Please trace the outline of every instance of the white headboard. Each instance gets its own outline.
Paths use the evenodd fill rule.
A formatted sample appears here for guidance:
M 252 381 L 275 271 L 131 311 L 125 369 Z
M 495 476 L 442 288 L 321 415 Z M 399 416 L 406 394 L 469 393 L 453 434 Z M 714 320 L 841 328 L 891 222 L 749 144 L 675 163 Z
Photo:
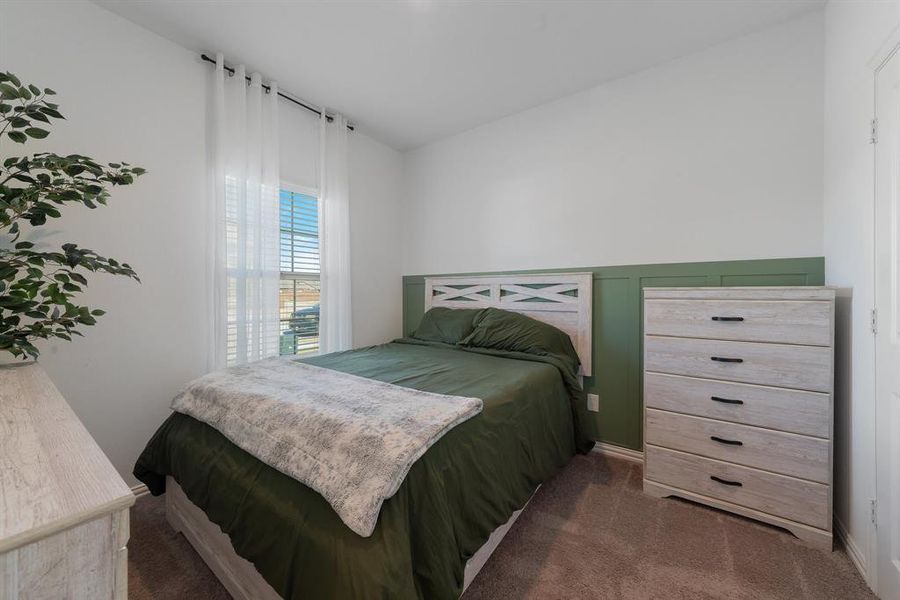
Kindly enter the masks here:
M 452 308 L 475 308 L 494 307 L 523 314 L 556 327 L 569 335 L 581 361 L 583 375 L 591 376 L 592 320 L 592 273 L 583 273 L 566 273 L 482 276 L 429 277 L 425 279 L 425 311 L 438 306 Z

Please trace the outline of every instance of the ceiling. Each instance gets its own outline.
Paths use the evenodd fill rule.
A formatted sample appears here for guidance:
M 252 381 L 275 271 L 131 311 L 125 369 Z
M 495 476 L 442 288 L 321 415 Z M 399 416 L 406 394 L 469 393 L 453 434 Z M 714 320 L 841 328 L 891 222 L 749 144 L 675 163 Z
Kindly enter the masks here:
M 399 150 L 414 148 L 473 127 L 570 94 L 822 7 L 825 0 L 638 0 L 574 1 L 570 0 L 468 1 L 430 0 L 263 1 L 95 0 L 99 5 L 197 52 L 224 52 L 228 63 L 241 62 L 278 82 L 281 88 L 311 102 L 343 113 L 368 134 Z

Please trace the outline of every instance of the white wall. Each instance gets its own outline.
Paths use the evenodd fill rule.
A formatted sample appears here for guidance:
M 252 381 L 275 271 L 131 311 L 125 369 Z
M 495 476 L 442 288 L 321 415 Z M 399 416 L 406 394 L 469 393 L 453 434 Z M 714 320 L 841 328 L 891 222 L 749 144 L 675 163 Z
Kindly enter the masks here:
M 900 23 L 900 2 L 854 2 L 832 1 L 826 6 L 825 21 L 824 254 L 826 259 L 826 284 L 852 288 L 852 296 L 840 298 L 837 327 L 835 449 L 836 482 L 835 507 L 837 520 L 849 535 L 850 553 L 865 572 L 874 562 L 874 532 L 870 523 L 869 500 L 874 497 L 875 473 L 874 339 L 870 330 L 870 311 L 874 303 L 872 254 L 873 226 L 873 149 L 869 142 L 869 122 L 873 115 L 873 70 L 887 49 L 882 47 L 889 35 Z
M 812 256 L 822 255 L 822 16 L 819 12 L 480 127 L 411 152 L 407 158 L 405 274 L 690 261 Z
M 74 208 L 53 225 L 56 242 L 72 241 L 132 264 L 143 280 L 141 285 L 121 278 L 94 276 L 84 302 L 108 310 L 96 327 L 85 329 L 86 337 L 70 343 L 45 344 L 41 360 L 49 374 L 126 480 L 135 483 L 130 474 L 133 462 L 156 427 L 169 414 L 168 403 L 180 387 L 206 369 L 207 315 L 205 243 L 204 239 L 206 174 L 205 150 L 206 86 L 210 69 L 193 53 L 88 2 L 5 2 L 0 5 L 0 64 L 27 81 L 56 89 L 66 121 L 56 124 L 44 144 L 23 147 L 3 141 L 2 154 L 45 149 L 61 152 L 79 152 L 105 161 L 124 160 L 149 169 L 135 186 L 115 190 L 110 206 L 93 211 Z M 400 333 L 398 204 L 400 161 L 399 154 L 357 132 L 351 135 L 352 230 L 355 319 L 354 343 L 382 342 Z M 310 140 L 309 117 L 287 104 L 281 104 L 281 123 L 294 142 L 283 144 L 284 176 L 301 185 L 315 185 L 317 140 Z
M 402 252 L 401 199 L 402 158 L 399 153 L 372 139 L 354 132 L 350 137 L 351 267 L 352 281 L 353 345 L 358 346 L 380 343 L 401 336 L 402 307 L 401 294 L 402 290 L 401 263 Z

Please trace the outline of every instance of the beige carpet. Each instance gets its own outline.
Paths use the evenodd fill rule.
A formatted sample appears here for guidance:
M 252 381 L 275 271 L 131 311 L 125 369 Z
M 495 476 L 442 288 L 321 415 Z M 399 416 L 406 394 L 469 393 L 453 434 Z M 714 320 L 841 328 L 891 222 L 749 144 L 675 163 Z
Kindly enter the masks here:
M 641 494 L 641 466 L 595 454 L 576 457 L 558 477 L 544 485 L 464 596 L 464 600 L 512 598 L 559 599 L 734 599 L 839 600 L 875 599 L 841 548 L 829 554 L 805 547 L 786 532 L 732 515 L 674 499 L 659 500 Z M 228 595 L 181 535 L 174 534 L 165 522 L 163 498 L 141 497 L 132 513 L 132 534 L 129 546 L 130 599 L 228 599 Z

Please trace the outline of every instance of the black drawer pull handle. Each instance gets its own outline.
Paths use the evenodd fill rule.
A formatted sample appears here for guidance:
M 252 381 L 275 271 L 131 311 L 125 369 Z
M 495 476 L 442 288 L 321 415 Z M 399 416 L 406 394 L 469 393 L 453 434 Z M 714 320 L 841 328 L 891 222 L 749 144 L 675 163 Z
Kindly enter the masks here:
M 722 398 L 717 396 L 711 396 L 710 399 L 714 401 L 727 404 L 740 405 L 744 404 L 744 400 Z
M 740 322 L 744 321 L 744 317 L 735 316 L 737 317 L 721 316 L 714 316 L 710 318 L 714 321 L 731 322 Z
M 718 437 L 719 436 L 712 436 L 709 438 L 713 441 L 728 445 L 741 446 L 743 445 L 743 442 L 735 440 L 730 440 Z
M 732 486 L 737 487 L 742 487 L 742 482 L 731 481 L 720 478 L 716 476 L 710 476 L 710 479 L 724 485 Z
M 713 356 L 709 358 L 713 361 L 729 363 L 742 363 L 744 359 L 740 358 L 733 358 L 725 357 Z

